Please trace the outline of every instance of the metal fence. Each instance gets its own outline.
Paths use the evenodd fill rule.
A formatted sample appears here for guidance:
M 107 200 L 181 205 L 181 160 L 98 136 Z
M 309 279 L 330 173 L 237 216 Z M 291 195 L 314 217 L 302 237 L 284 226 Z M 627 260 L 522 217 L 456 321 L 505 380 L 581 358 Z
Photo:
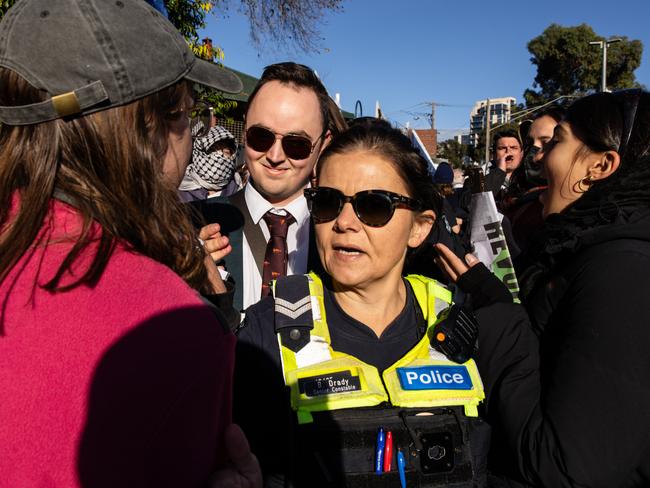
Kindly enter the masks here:
M 222 119 L 217 119 L 217 124 L 225 128 L 233 134 L 238 143 L 243 144 L 244 123 L 243 121 Z

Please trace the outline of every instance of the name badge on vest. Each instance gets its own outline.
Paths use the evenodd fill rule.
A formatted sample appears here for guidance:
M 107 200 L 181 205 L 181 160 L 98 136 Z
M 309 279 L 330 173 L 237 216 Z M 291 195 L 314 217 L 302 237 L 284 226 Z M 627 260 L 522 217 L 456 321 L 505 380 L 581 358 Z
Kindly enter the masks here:
M 309 397 L 312 397 L 325 395 L 342 393 L 360 390 L 361 386 L 359 377 L 352 375 L 351 371 L 339 371 L 316 376 L 307 377 L 298 379 L 299 391 Z
M 403 390 L 472 390 L 473 384 L 466 367 L 461 365 L 429 365 L 427 366 L 409 367 L 397 368 L 400 383 Z

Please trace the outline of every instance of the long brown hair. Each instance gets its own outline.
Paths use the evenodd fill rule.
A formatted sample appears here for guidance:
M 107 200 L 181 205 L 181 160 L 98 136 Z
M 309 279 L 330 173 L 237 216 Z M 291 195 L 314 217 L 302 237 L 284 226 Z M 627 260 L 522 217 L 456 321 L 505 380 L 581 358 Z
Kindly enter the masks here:
M 166 116 L 188 98 L 191 88 L 187 82 L 180 83 L 127 105 L 68 120 L 57 120 L 29 126 L 0 126 L 0 284 L 4 280 L 17 261 L 35 244 L 55 191 L 63 194 L 77 209 L 83 220 L 82 230 L 54 277 L 43 286 L 50 291 L 62 291 L 84 284 L 91 286 L 98 281 L 118 241 L 124 243 L 131 249 L 170 267 L 192 287 L 202 290 L 208 283 L 203 261 L 203 253 L 195 244 L 195 233 L 186 210 L 172 185 L 165 181 L 162 169 L 163 157 L 167 150 L 168 124 Z M 12 71 L 0 68 L 0 105 L 22 105 L 42 101 L 47 96 Z M 91 231 L 93 221 L 100 224 L 99 243 L 92 262 L 83 275 L 71 284 L 60 285 L 61 279 L 82 252 L 99 237 Z M 15 193 L 20 196 L 18 212 L 10 217 L 8 208 Z

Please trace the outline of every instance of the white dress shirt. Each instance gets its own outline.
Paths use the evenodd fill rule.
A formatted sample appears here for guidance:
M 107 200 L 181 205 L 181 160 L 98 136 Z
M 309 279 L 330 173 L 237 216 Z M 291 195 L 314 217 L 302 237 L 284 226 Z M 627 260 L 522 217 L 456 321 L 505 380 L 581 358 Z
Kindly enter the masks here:
M 271 237 L 268 227 L 262 217 L 269 211 L 282 215 L 291 214 L 295 220 L 288 228 L 287 241 L 288 259 L 287 274 L 303 274 L 307 272 L 307 267 L 309 248 L 309 213 L 305 197 L 302 195 L 283 207 L 275 207 L 270 203 L 256 190 L 252 184 L 246 184 L 244 192 L 245 201 L 253 222 L 259 225 L 266 241 Z M 254 260 L 253 254 L 244 234 L 242 251 L 243 265 L 243 304 L 244 310 L 261 299 L 262 277 Z

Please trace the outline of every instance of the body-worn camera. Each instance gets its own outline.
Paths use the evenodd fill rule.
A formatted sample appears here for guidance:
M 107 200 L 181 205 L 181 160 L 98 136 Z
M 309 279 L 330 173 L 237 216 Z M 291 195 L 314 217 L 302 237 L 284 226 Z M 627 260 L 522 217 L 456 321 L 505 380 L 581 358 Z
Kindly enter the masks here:
M 433 331 L 433 337 L 431 337 L 431 345 L 441 352 L 448 358 L 457 363 L 461 364 L 470 359 L 476 350 L 476 345 L 478 334 L 478 324 L 472 313 L 468 310 L 458 305 L 453 305 L 447 309 L 446 315 L 436 326 Z
M 398 407 L 382 405 L 373 407 L 314 412 L 314 423 L 300 425 L 297 447 L 297 473 L 300 479 L 296 486 L 308 486 L 316 488 L 356 488 L 379 487 L 386 488 L 400 486 L 399 474 L 397 464 L 397 450 L 401 451 L 405 456 L 404 473 L 407 486 L 414 488 L 472 488 L 475 484 L 474 473 L 481 471 L 473 466 L 469 433 L 469 419 L 463 415 L 463 406 L 403 409 Z M 392 468 L 377 475 L 375 467 L 378 427 L 392 434 Z

